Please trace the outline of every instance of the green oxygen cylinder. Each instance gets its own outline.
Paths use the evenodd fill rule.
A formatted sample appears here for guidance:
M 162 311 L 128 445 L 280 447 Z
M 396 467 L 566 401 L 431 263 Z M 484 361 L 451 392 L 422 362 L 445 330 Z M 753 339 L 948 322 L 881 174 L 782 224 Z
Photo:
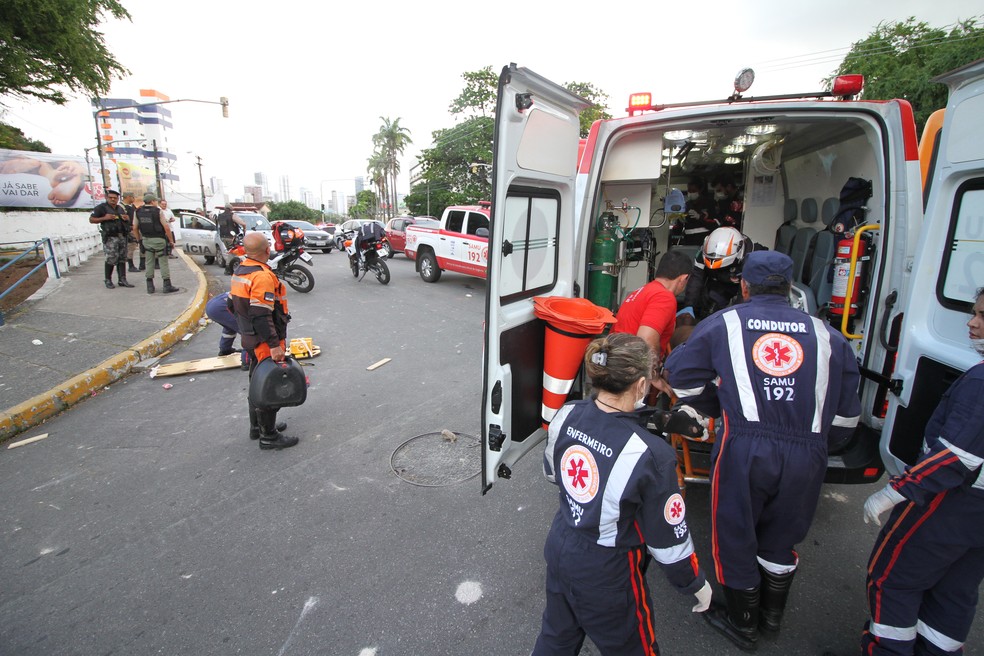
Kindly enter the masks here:
M 589 268 L 587 298 L 598 306 L 610 309 L 614 306 L 618 280 L 618 274 L 616 266 L 617 254 L 617 243 L 612 228 L 613 223 L 617 220 L 615 216 L 610 214 L 604 214 L 599 219 L 596 225 L 596 234 L 591 247 L 589 262 Z

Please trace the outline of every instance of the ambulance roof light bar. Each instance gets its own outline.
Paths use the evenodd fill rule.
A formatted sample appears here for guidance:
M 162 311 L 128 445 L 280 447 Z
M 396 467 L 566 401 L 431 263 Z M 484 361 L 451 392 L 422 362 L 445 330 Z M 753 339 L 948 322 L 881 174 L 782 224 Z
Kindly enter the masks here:
M 634 93 L 630 95 L 627 111 L 630 117 L 645 111 L 658 111 L 669 108 L 722 104 L 729 104 L 740 102 L 789 100 L 813 98 L 836 98 L 849 101 L 861 93 L 864 83 L 863 75 L 855 74 L 837 76 L 833 81 L 830 92 L 803 93 L 744 98 L 741 94 L 749 88 L 754 80 L 754 72 L 750 69 L 744 69 L 735 77 L 735 93 L 726 99 L 708 101 L 665 104 L 652 104 L 652 93 L 644 92 Z

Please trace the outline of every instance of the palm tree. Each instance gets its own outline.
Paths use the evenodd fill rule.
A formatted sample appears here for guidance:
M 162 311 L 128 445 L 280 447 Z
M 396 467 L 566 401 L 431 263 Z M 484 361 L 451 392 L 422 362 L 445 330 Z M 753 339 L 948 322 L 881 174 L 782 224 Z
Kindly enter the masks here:
M 386 185 L 388 192 L 387 198 L 390 209 L 386 217 L 394 216 L 397 205 L 397 176 L 401 170 L 398 157 L 402 155 L 406 147 L 412 143 L 409 130 L 399 125 L 400 118 L 391 121 L 388 117 L 380 117 L 383 123 L 379 131 L 373 138 L 375 149 L 374 158 L 378 156 L 382 161 L 385 174 L 388 179 Z
M 370 158 L 368 162 L 367 172 L 370 176 L 372 182 L 378 190 L 380 199 L 387 199 L 388 195 L 387 191 L 388 187 L 387 182 L 387 158 L 377 150 Z M 373 213 L 375 218 L 379 208 Z

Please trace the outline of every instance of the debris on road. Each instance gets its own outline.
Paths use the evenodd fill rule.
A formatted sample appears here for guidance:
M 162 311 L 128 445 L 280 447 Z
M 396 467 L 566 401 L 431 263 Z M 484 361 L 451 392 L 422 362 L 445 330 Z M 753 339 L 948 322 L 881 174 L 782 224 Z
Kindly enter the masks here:
M 372 371 L 382 366 L 391 361 L 391 358 L 385 358 L 367 367 L 367 371 Z
M 166 383 L 162 385 L 163 389 L 168 390 L 172 388 L 173 386 L 173 385 L 169 383 Z
M 14 442 L 8 445 L 8 450 L 15 448 L 38 441 L 44 439 L 49 436 L 48 432 L 40 435 L 35 436 Z

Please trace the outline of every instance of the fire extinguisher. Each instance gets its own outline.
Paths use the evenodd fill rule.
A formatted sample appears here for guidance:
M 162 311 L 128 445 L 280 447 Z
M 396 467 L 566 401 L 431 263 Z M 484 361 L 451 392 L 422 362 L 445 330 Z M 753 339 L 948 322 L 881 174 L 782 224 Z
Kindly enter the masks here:
M 830 313 L 835 315 L 842 316 L 845 310 L 845 302 L 849 286 L 850 268 L 852 256 L 856 255 L 856 260 L 853 289 L 849 303 L 846 305 L 848 316 L 855 316 L 858 311 L 863 277 L 867 263 L 868 244 L 865 238 L 859 239 L 857 243 L 857 253 L 854 252 L 854 234 L 847 234 L 837 243 L 835 258 L 832 265 L 833 273 Z
M 587 298 L 598 306 L 611 309 L 614 303 L 618 278 L 617 263 L 618 241 L 616 240 L 613 227 L 619 222 L 612 213 L 604 213 L 597 220 L 595 237 L 592 243 L 589 261 L 589 269 Z

